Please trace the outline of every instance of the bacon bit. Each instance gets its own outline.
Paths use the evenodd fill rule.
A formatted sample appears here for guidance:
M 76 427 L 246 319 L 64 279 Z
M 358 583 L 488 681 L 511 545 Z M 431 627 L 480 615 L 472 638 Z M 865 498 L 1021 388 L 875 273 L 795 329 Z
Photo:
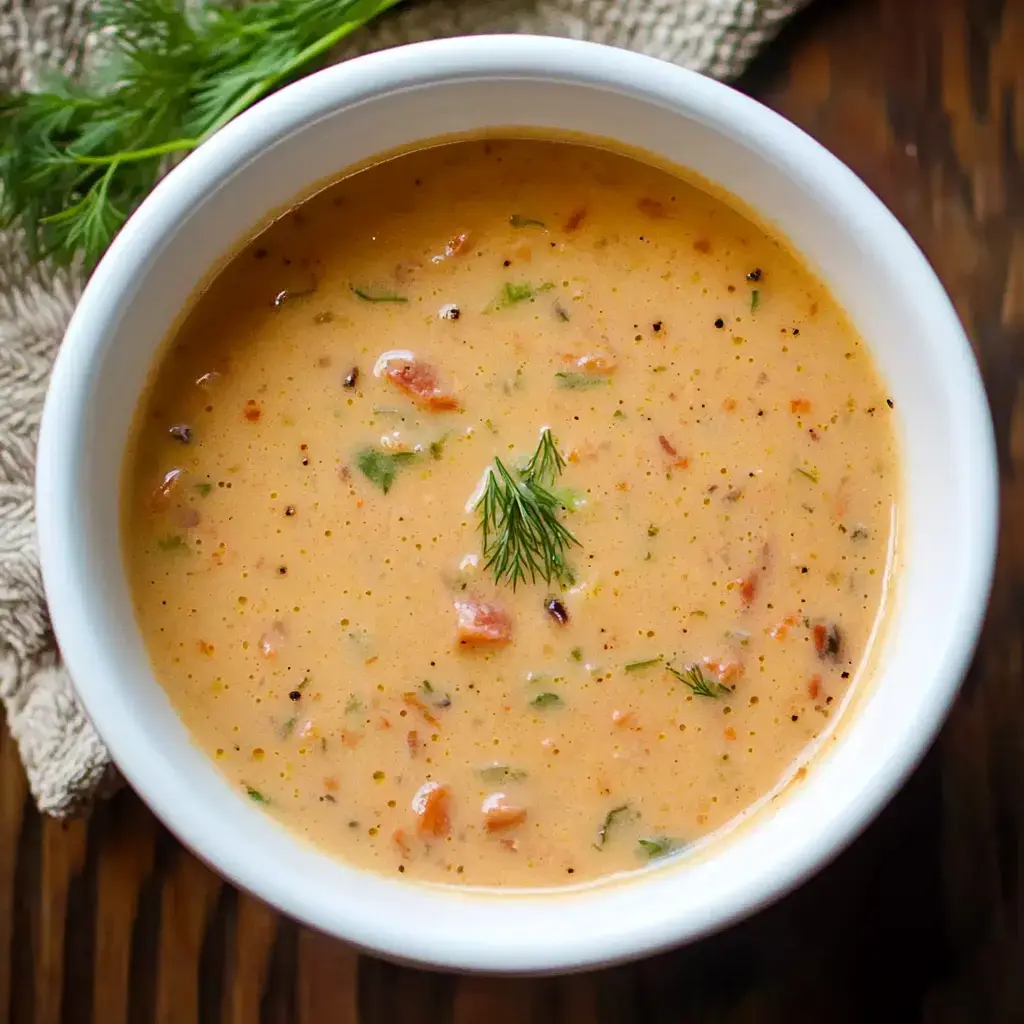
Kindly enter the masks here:
M 419 739 L 419 735 L 417 730 L 409 730 L 406 740 L 410 755 L 415 759 L 418 755 L 420 746 Z
M 635 720 L 635 714 L 631 711 L 624 712 L 616 709 L 614 709 L 611 716 L 613 724 L 619 727 L 631 727 Z
M 183 470 L 175 468 L 168 471 L 161 482 L 152 493 L 149 500 L 149 507 L 152 512 L 163 512 L 169 507 L 172 495 L 183 475 Z
M 663 450 L 670 456 L 674 458 L 678 455 L 677 449 L 672 444 L 664 434 L 658 436 L 659 443 Z
M 340 738 L 343 745 L 350 749 L 355 749 L 359 744 L 363 737 L 361 733 L 356 732 L 345 729 L 340 730 Z
M 496 792 L 487 796 L 483 801 L 481 807 L 485 828 L 489 832 L 495 832 L 504 831 L 520 824 L 525 820 L 527 813 L 525 808 L 509 803 L 504 793 Z
M 261 637 L 259 643 L 260 650 L 263 656 L 269 659 L 275 657 L 286 640 L 286 632 L 283 622 L 275 621 L 271 626 Z
M 667 216 L 664 205 L 661 201 L 648 197 L 643 197 L 637 201 L 637 209 L 645 215 L 654 219 L 662 219 Z
M 724 729 L 724 738 L 727 740 L 732 741 L 736 740 L 736 733 L 734 728 L 730 726 Z
M 721 683 L 726 684 L 743 676 L 745 668 L 741 662 L 734 660 L 719 661 L 706 657 L 701 660 L 709 671 L 713 672 Z
M 384 375 L 397 387 L 419 404 L 433 411 L 443 411 L 458 410 L 460 406 L 458 399 L 451 395 L 443 392 L 438 383 L 436 370 L 428 364 L 417 362 L 407 362 L 400 365 L 388 366 L 384 371 Z
M 398 848 L 402 859 L 409 859 L 411 856 L 411 851 L 403 829 L 398 828 L 393 831 L 392 840 Z
M 823 660 L 827 659 L 835 661 L 839 653 L 841 643 L 838 627 L 833 623 L 826 624 L 815 624 L 812 629 L 814 645 L 819 658 Z
M 418 711 L 429 724 L 435 727 L 439 727 L 441 722 L 432 714 L 420 698 L 413 692 L 407 692 L 402 695 L 404 703 Z
M 723 409 L 727 412 L 733 412 L 737 407 L 737 402 L 733 397 L 728 397 L 723 402 Z
M 198 639 L 198 648 L 200 653 L 205 656 L 212 656 L 215 650 L 214 645 L 202 639 Z
M 797 624 L 799 620 L 796 616 L 790 615 L 783 619 L 770 630 L 770 637 L 777 640 L 784 640 L 788 635 L 789 629 Z
M 337 776 L 332 776 L 324 778 L 323 783 L 325 790 L 332 792 L 337 791 L 340 786 Z
M 711 251 L 711 244 L 709 240 L 705 239 L 698 239 L 693 243 L 693 247 L 698 253 L 707 254 Z
M 690 462 L 689 457 L 684 457 L 677 460 L 673 464 L 675 468 L 681 469 L 685 469 L 689 468 Z
M 412 809 L 418 818 L 418 830 L 421 835 L 440 837 L 446 836 L 450 830 L 450 787 L 434 781 L 428 781 L 418 789 L 411 802 Z
M 808 694 L 813 699 L 817 699 L 820 693 L 822 678 L 819 674 L 813 674 L 808 683 Z
M 459 598 L 453 602 L 457 617 L 457 638 L 460 645 L 483 644 L 503 644 L 509 642 L 512 636 L 512 619 L 500 606 L 470 598 Z
M 758 575 L 756 571 L 751 573 L 745 578 L 737 581 L 740 588 L 740 597 L 745 607 L 749 607 L 756 598 L 758 583 Z
M 566 221 L 564 226 L 564 230 L 569 233 L 575 232 L 579 227 L 585 217 L 587 212 L 586 208 L 581 206 L 576 208 L 570 215 Z
M 789 400 L 791 413 L 796 414 L 808 413 L 811 411 L 812 407 L 810 400 L 803 398 Z
M 261 416 L 261 409 L 258 404 L 253 398 L 247 401 L 243 411 L 243 414 L 246 420 L 254 423 L 259 421 Z

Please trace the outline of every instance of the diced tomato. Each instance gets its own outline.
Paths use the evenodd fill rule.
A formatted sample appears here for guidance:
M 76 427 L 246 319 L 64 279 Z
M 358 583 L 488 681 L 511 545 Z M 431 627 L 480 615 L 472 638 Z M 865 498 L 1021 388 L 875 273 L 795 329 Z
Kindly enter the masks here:
M 470 235 L 466 231 L 453 236 L 445 246 L 445 255 L 451 257 L 462 253 L 466 248 L 470 240 Z
M 338 778 L 334 776 L 324 778 L 324 789 L 330 792 L 334 792 L 338 790 L 340 785 Z
M 414 758 L 418 756 L 419 749 L 420 745 L 419 740 L 419 735 L 417 730 L 410 730 L 407 735 L 407 740 L 406 740 L 410 755 Z
M 428 781 L 418 789 L 411 802 L 412 809 L 418 818 L 418 830 L 421 835 L 440 837 L 446 836 L 450 830 L 450 787 L 435 781 Z
M 428 364 L 415 361 L 386 366 L 383 374 L 397 387 L 419 404 L 434 411 L 445 411 L 458 410 L 461 405 L 455 396 L 445 393 L 439 384 L 436 369 Z
M 662 449 L 670 456 L 674 458 L 678 455 L 677 450 L 664 434 L 658 436 L 659 443 Z
M 512 828 L 520 824 L 525 820 L 527 813 L 525 808 L 511 804 L 507 799 L 504 793 L 498 792 L 488 795 L 483 801 L 481 807 L 485 829 L 489 832 L 498 832 Z
M 585 217 L 587 212 L 586 208 L 581 206 L 572 211 L 565 223 L 564 228 L 566 232 L 571 233 L 577 230 Z
M 202 639 L 198 640 L 198 648 L 201 654 L 208 656 L 212 656 L 215 650 L 214 645 Z
M 735 398 L 727 397 L 723 402 L 723 410 L 727 412 L 734 411 L 737 407 L 737 402 Z
M 351 749 L 355 749 L 359 744 L 363 738 L 361 733 L 356 732 L 345 729 L 340 730 L 340 738 L 344 747 Z
M 769 631 L 770 635 L 773 639 L 782 640 L 786 638 L 790 628 L 796 625 L 799 620 L 796 616 L 791 615 L 784 618 Z
M 732 741 L 736 740 L 736 733 L 734 728 L 730 726 L 724 729 L 724 738 L 727 740 Z
M 630 727 L 635 720 L 635 716 L 633 712 L 629 711 L 624 712 L 618 709 L 614 709 L 611 716 L 613 724 L 620 727 Z
M 808 683 L 808 694 L 812 699 L 816 699 L 820 693 L 822 678 L 819 674 L 813 674 Z
M 720 661 L 706 657 L 701 660 L 707 668 L 717 676 L 719 682 L 726 684 L 736 680 L 744 675 L 744 665 L 738 660 L 726 660 Z
M 811 411 L 812 405 L 809 399 L 802 398 L 797 399 L 792 399 L 790 402 L 790 406 L 791 412 L 795 414 L 808 413 Z
M 502 644 L 510 641 L 512 634 L 512 622 L 510 616 L 500 606 L 470 598 L 460 597 L 454 601 L 457 618 L 457 637 L 460 644 Z
M 255 399 L 249 399 L 246 403 L 243 412 L 245 419 L 250 422 L 257 422 L 260 420 L 262 411 Z
M 744 605 L 749 607 L 753 602 L 757 594 L 758 576 L 757 572 L 751 572 L 748 576 L 738 581 L 740 596 Z
M 839 654 L 840 646 L 840 635 L 837 626 L 833 623 L 819 624 L 812 626 L 812 634 L 816 652 L 821 659 L 835 660 Z

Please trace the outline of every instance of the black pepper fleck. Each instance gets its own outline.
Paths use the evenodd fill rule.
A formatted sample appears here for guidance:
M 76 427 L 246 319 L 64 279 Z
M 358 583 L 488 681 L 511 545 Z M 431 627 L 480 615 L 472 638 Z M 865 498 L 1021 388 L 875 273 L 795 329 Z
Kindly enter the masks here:
M 887 397 L 886 402 L 887 406 L 891 409 L 894 408 L 894 403 L 892 399 Z
M 653 323 L 652 327 L 654 332 L 661 332 L 663 325 L 662 321 L 658 321 Z
M 282 576 L 287 575 L 288 570 L 286 566 L 282 565 L 278 567 L 278 574 Z
M 503 265 L 504 267 L 508 267 L 511 265 L 511 261 L 507 259 L 503 261 Z
M 344 378 L 343 385 L 346 388 L 354 388 L 358 382 L 359 376 L 359 370 L 357 366 L 354 366 Z
M 723 319 L 719 318 L 715 320 L 714 325 L 717 329 L 723 329 L 725 325 Z
M 301 692 L 298 690 L 294 690 L 289 693 L 289 699 L 293 701 L 299 701 L 301 698 Z
M 286 506 L 284 513 L 286 517 L 294 517 L 296 513 L 295 507 L 291 505 Z
M 752 282 L 756 282 L 761 280 L 762 275 L 762 271 L 760 268 L 756 268 L 747 274 L 747 280 Z

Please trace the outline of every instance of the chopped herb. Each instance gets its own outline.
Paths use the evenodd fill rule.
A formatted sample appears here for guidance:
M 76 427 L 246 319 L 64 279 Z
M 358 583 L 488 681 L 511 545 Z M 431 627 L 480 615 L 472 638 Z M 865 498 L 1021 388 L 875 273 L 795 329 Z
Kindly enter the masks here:
M 752 314 L 758 309 L 760 302 L 760 292 L 757 288 L 751 291 L 751 301 L 750 310 Z
M 252 787 L 246 784 L 243 784 L 247 794 L 252 801 L 261 804 L 268 804 L 269 800 L 259 791 Z
M 554 288 L 554 283 L 546 282 L 534 286 L 527 282 L 518 284 L 506 283 L 496 299 L 484 311 L 491 312 L 512 306 L 525 301 L 531 301 L 540 293 Z
M 647 529 L 647 537 L 655 537 L 659 534 L 660 530 L 656 525 L 650 524 Z
M 288 738 L 294 730 L 297 723 L 297 717 L 293 716 L 286 720 L 282 725 L 280 731 L 281 738 Z
M 202 497 L 207 497 L 214 490 L 214 485 L 209 482 L 200 482 L 193 485 L 197 493 Z
M 661 837 L 640 838 L 638 841 L 641 851 L 647 858 L 652 860 L 663 856 L 673 851 L 678 845 L 676 841 L 668 837 L 661 836 Z
M 570 316 L 567 310 L 557 301 L 554 306 L 554 311 L 559 320 L 563 322 L 569 322 Z
M 362 711 L 364 707 L 363 702 L 352 694 L 346 703 L 344 711 L 347 714 L 357 713 Z
M 432 685 L 428 680 L 424 680 L 421 684 L 421 688 L 425 693 L 430 694 L 434 693 L 434 689 Z
M 388 493 L 395 480 L 400 466 L 416 459 L 417 455 L 413 452 L 386 452 L 375 448 L 369 447 L 364 449 L 357 454 L 357 467 L 369 480 L 381 488 L 384 494 Z
M 187 550 L 187 544 L 184 538 L 180 535 L 168 535 L 168 536 L 158 539 L 157 544 L 161 551 L 170 552 Z
M 710 681 L 705 677 L 699 664 L 694 663 L 681 671 L 677 670 L 670 665 L 666 666 L 669 672 L 690 689 L 694 695 L 716 699 L 722 696 L 731 694 L 732 690 L 715 681 Z
M 631 672 L 640 671 L 659 664 L 663 661 L 663 656 L 659 655 L 653 658 L 626 663 L 624 667 L 626 672 Z
M 482 547 L 487 561 L 484 568 L 493 570 L 496 582 L 506 581 L 514 587 L 528 578 L 534 583 L 539 576 L 547 582 L 566 579 L 567 573 L 563 552 L 580 541 L 558 520 L 559 500 L 548 488 L 562 471 L 564 463 L 549 429 L 545 428 L 536 451 L 522 471 L 515 475 L 496 457 L 488 471 L 483 493 L 477 505 L 481 517 Z
M 479 777 L 489 784 L 500 784 L 511 781 L 520 781 L 528 777 L 528 773 L 524 770 L 500 762 L 482 767 L 478 771 Z
M 563 704 L 562 698 L 559 695 L 549 691 L 545 691 L 537 695 L 529 701 L 531 706 L 539 708 L 558 706 Z
M 630 806 L 627 804 L 615 808 L 609 811 L 605 817 L 603 822 L 597 833 L 597 838 L 594 846 L 599 850 L 603 848 L 607 840 L 609 831 L 618 821 L 623 820 L 630 814 Z
M 613 418 L 618 418 L 620 419 L 625 418 L 625 413 L 620 409 L 616 409 L 613 413 Z
M 447 439 L 447 434 L 431 442 L 428 447 L 429 453 L 434 460 L 440 460 L 443 456 L 444 449 Z
M 807 469 L 799 467 L 794 471 L 814 483 L 819 483 L 819 474 L 816 468 Z
M 850 534 L 851 539 L 858 541 L 867 539 L 869 535 L 868 531 L 863 525 L 859 525 L 854 528 Z
M 407 303 L 409 300 L 405 297 L 394 293 L 382 292 L 376 292 L 364 287 L 351 286 L 352 292 L 362 301 L 373 303 Z
M 543 228 L 546 225 L 542 221 L 526 217 L 519 214 L 512 214 L 509 219 L 510 225 L 515 228 L 522 228 L 534 226 Z
M 608 385 L 612 382 L 609 376 L 596 374 L 585 374 L 573 372 L 561 371 L 555 373 L 557 387 L 565 389 L 586 389 Z
M 583 659 L 583 653 L 582 648 L 577 646 L 573 648 L 570 652 L 570 656 L 574 661 L 581 662 Z

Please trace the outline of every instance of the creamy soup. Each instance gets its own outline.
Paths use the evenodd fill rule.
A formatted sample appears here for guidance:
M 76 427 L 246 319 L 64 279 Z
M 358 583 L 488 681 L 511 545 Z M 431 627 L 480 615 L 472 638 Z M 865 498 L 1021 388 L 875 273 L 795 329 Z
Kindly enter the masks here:
M 830 730 L 865 660 L 884 605 L 899 479 L 892 406 L 865 348 L 828 292 L 785 245 L 716 195 L 628 157 L 577 144 L 537 140 L 474 140 L 404 155 L 344 178 L 271 225 L 213 279 L 170 342 L 139 413 L 125 480 L 124 544 L 137 615 L 157 676 L 193 735 L 243 795 L 295 831 L 353 864 L 415 879 L 481 885 L 554 886 L 630 870 L 690 849 L 802 772 L 814 742 Z

